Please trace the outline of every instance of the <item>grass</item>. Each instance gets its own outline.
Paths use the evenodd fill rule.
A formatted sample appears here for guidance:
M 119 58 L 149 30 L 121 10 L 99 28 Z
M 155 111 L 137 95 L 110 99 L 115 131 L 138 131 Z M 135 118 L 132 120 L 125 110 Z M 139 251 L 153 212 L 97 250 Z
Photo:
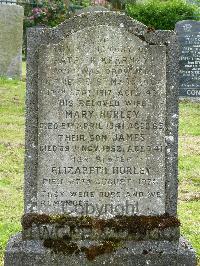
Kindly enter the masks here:
M 23 169 L 24 147 L 24 105 L 25 83 L 20 81 L 12 80 L 8 80 L 1 78 L 0 81 L 0 149 L 0 196 L 1 194 L 0 203 L 0 266 L 2 262 L 3 251 L 8 239 L 13 233 L 17 232 L 21 229 L 20 220 L 23 210 Z
M 180 116 L 179 139 L 179 196 L 178 213 L 182 223 L 181 231 L 184 236 L 191 242 L 197 253 L 199 261 L 198 265 L 200 265 L 200 212 L 199 210 L 200 206 L 199 202 L 200 196 L 200 118 L 199 120 L 200 112 L 200 104 L 196 103 L 180 103 Z
M 23 169 L 24 147 L 24 107 L 25 81 L 19 81 L 0 79 L 0 168 L 0 191 L 1 195 L 0 202 L 0 265 L 2 265 L 4 250 L 9 237 L 17 232 L 21 229 L 20 221 L 23 210 Z M 200 259 L 200 225 L 199 208 L 200 188 L 199 184 L 200 170 L 200 127 L 199 123 L 200 109 L 200 104 L 196 103 L 180 103 L 180 120 L 179 143 L 179 198 L 178 211 L 182 224 L 181 230 L 185 237 L 189 239 L 196 250 Z

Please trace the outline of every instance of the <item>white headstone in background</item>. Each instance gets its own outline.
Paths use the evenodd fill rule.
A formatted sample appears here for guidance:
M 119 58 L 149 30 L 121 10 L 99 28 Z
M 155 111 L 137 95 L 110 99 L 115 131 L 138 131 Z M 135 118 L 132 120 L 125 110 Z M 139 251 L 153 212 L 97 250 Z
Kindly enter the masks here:
M 23 7 L 13 4 L 0 4 L 0 76 L 4 76 L 14 78 L 20 78 L 22 73 L 22 50 L 23 28 L 23 16 L 24 14 Z

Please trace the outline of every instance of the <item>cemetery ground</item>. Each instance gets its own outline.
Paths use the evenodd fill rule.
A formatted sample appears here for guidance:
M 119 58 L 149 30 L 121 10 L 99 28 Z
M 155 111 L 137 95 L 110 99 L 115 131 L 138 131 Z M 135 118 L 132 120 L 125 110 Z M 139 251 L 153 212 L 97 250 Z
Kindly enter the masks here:
M 24 113 L 25 109 L 24 105 L 25 93 L 25 75 L 21 81 L 11 80 L 1 78 L 0 81 L 0 197 L 0 265 L 3 265 L 3 255 L 5 247 L 9 237 L 19 231 L 21 227 L 20 220 L 23 213 L 23 177 L 24 145 Z M 179 198 L 178 211 L 182 226 L 181 227 L 182 232 L 187 239 L 191 242 L 197 253 L 198 258 L 200 258 L 200 214 L 199 209 L 200 205 L 198 201 L 200 197 L 200 158 L 200 103 L 193 103 L 185 102 L 180 104 L 179 148 Z

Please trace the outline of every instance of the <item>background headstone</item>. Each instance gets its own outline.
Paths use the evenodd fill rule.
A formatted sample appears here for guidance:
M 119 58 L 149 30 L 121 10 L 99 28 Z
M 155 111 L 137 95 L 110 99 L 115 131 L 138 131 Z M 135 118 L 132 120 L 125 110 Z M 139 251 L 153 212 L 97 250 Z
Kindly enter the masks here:
M 145 265 L 195 265 L 195 254 L 184 239 L 180 238 L 177 215 L 177 171 L 178 115 L 177 46 L 175 33 L 171 31 L 161 31 L 149 32 L 146 26 L 124 15 L 112 12 L 96 12 L 83 14 L 66 21 L 55 29 L 39 28 L 30 29 L 28 34 L 27 75 L 27 98 L 25 180 L 25 214 L 22 219 L 23 233 L 11 239 L 8 245 L 5 258 L 5 266 L 16 265 Z
M 15 4 L 0 4 L 0 76 L 4 76 L 14 78 L 20 78 L 22 73 L 22 46 L 23 24 L 23 18 L 24 12 L 22 7 Z
M 185 21 L 181 21 L 177 23 L 175 29 L 177 33 L 179 43 L 180 51 L 179 63 L 180 67 L 179 75 L 180 79 L 180 90 L 179 94 L 181 98 L 185 98 L 200 99 L 200 22 L 196 21 L 187 20 Z

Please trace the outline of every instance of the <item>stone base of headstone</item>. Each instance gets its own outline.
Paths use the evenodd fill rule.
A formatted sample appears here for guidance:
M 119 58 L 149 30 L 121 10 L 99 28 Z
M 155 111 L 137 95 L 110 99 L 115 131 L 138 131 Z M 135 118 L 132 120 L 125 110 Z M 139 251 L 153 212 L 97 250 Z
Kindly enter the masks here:
M 11 238 L 8 244 L 5 255 L 5 266 L 27 266 L 33 265 L 42 266 L 67 265 L 71 266 L 78 265 L 132 265 L 142 266 L 147 265 L 171 266 L 176 265 L 192 266 L 196 266 L 195 252 L 184 238 L 180 238 L 179 242 L 173 241 L 128 241 L 123 243 L 119 248 L 112 252 L 105 252 L 105 254 L 96 256 L 93 260 L 88 260 L 84 253 L 75 253 L 71 255 L 67 255 L 61 252 L 55 253 L 50 249 L 43 247 L 43 241 L 37 240 L 23 241 L 20 233 Z M 84 245 L 91 245 L 91 242 L 84 242 Z

